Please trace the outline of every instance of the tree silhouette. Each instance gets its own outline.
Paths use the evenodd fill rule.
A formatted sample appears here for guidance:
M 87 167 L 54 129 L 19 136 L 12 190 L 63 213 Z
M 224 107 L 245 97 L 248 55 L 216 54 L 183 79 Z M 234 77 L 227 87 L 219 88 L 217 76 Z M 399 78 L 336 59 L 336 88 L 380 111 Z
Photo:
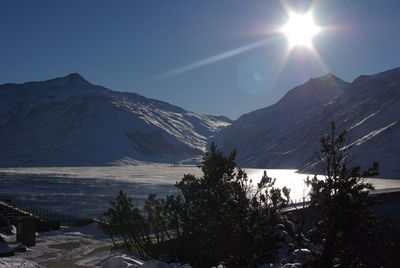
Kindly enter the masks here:
M 313 243 L 321 250 L 316 250 L 317 257 L 313 267 L 333 267 L 338 264 L 342 267 L 358 267 L 358 265 L 366 265 L 372 261 L 367 249 L 376 241 L 372 232 L 376 231 L 377 221 L 370 209 L 374 202 L 369 193 L 374 189 L 372 185 L 364 181 L 366 177 L 378 175 L 378 163 L 374 163 L 368 170 L 362 172 L 360 166 L 350 167 L 351 161 L 346 131 L 337 133 L 336 126 L 332 122 L 330 133 L 320 139 L 321 147 L 319 157 L 319 163 L 325 179 L 320 181 L 316 176 L 311 180 L 307 181 L 311 188 L 309 209 L 317 215 L 316 224 L 310 233 Z
M 235 151 L 226 157 L 219 151 L 215 145 L 211 144 L 209 151 L 205 154 L 201 168 L 204 176 L 197 178 L 192 175 L 185 175 L 181 181 L 176 185 L 179 190 L 181 203 L 180 208 L 180 221 L 182 225 L 182 235 L 185 241 L 192 241 L 188 245 L 191 249 L 190 264 L 201 267 L 208 267 L 216 265 L 221 262 L 233 267 L 247 267 L 269 262 L 275 261 L 276 253 L 284 238 L 282 234 L 282 218 L 279 210 L 287 204 L 289 191 L 285 188 L 286 199 L 282 195 L 281 190 L 273 187 L 275 180 L 264 174 L 259 183 L 254 187 L 244 171 L 236 166 L 235 159 Z

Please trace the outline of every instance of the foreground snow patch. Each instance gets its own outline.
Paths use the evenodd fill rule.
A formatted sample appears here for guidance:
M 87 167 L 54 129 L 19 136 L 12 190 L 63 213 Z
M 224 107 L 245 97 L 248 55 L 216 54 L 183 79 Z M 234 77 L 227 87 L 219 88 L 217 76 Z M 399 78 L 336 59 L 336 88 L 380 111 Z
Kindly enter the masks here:
M 125 268 L 130 267 L 153 268 L 189 268 L 192 266 L 187 265 L 183 265 L 176 263 L 167 264 L 167 263 L 156 260 L 142 261 L 132 257 L 128 256 L 125 254 L 121 254 L 117 255 L 111 256 L 105 259 L 100 262 L 100 267 L 107 268 Z
M 143 265 L 143 262 L 134 259 L 129 257 L 124 254 L 122 255 L 112 256 L 105 259 L 106 260 L 101 261 L 100 266 L 104 268 L 117 268 L 122 267 L 120 268 L 131 267 L 139 267 Z
M 5 268 L 13 268 L 17 267 L 24 268 L 35 268 L 44 267 L 37 263 L 29 260 L 27 260 L 19 256 L 15 256 L 11 257 L 8 257 L 0 258 L 0 267 Z

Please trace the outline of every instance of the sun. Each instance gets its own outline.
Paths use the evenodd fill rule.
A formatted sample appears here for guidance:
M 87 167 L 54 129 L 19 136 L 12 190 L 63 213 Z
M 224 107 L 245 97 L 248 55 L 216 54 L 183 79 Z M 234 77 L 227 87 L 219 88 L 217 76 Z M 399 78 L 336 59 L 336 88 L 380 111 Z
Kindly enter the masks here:
M 286 25 L 281 28 L 281 31 L 288 37 L 289 43 L 291 47 L 299 46 L 312 47 L 312 39 L 315 35 L 319 33 L 321 29 L 314 22 L 310 12 L 305 14 L 289 13 L 289 19 Z

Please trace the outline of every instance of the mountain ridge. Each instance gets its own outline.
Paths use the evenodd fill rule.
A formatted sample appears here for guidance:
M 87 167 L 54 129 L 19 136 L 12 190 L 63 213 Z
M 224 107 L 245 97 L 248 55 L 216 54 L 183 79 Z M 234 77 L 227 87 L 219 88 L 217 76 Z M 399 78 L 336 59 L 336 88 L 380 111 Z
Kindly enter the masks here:
M 381 162 L 381 175 L 385 177 L 400 177 L 400 169 L 396 166 L 399 160 L 400 144 L 396 138 L 400 132 L 400 67 L 372 75 L 361 75 L 351 82 L 347 82 L 330 73 L 314 78 L 290 90 L 275 104 L 244 114 L 234 121 L 222 116 L 196 114 L 164 101 L 148 98 L 135 93 L 114 91 L 98 85 L 93 85 L 76 72 L 65 76 L 44 81 L 0 85 L 0 166 L 50 166 L 134 164 L 149 162 L 175 162 L 198 163 L 209 142 L 214 141 L 223 152 L 229 153 L 236 149 L 238 163 L 244 167 L 267 168 L 293 168 L 308 172 L 315 172 L 310 167 L 315 160 L 315 154 L 318 150 L 320 137 L 328 132 L 330 122 L 336 122 L 339 129 L 349 129 L 357 164 L 367 167 L 375 160 Z
M 400 143 L 396 143 L 396 135 L 400 135 L 399 123 L 400 117 L 400 67 L 374 75 L 361 76 L 350 83 L 342 80 L 332 75 L 311 79 L 305 83 L 290 90 L 283 98 L 273 105 L 248 113 L 240 117 L 229 126 L 223 130 L 213 139 L 223 152 L 236 150 L 239 164 L 246 167 L 263 168 L 292 168 L 312 172 L 316 171 L 305 168 L 315 161 L 315 155 L 319 148 L 319 140 L 329 129 L 330 122 L 336 122 L 340 130 L 349 129 L 355 157 L 355 163 L 367 168 L 374 161 L 381 162 L 381 175 L 387 177 L 400 177 L 400 168 L 396 168 L 396 162 L 400 161 Z
M 197 161 L 204 152 L 207 138 L 230 123 L 218 117 L 196 114 L 174 105 L 154 99 L 150 99 L 135 93 L 113 91 L 101 86 L 91 84 L 79 74 L 74 73 L 66 76 L 39 82 L 31 82 L 20 84 L 6 84 L 0 86 L 0 158 L 0 166 L 66 166 L 105 165 L 123 163 Z

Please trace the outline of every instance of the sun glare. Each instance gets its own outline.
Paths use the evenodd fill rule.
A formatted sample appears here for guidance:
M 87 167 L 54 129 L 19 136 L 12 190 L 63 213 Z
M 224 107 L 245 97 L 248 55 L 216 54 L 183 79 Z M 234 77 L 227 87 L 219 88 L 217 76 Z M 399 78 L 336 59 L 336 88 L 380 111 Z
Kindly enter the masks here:
M 289 41 L 290 46 L 294 47 L 295 46 L 301 46 L 312 47 L 312 40 L 313 36 L 314 36 L 320 32 L 320 28 L 314 22 L 311 13 L 301 14 L 289 13 L 289 19 L 286 25 L 282 26 L 281 30 L 287 37 Z

